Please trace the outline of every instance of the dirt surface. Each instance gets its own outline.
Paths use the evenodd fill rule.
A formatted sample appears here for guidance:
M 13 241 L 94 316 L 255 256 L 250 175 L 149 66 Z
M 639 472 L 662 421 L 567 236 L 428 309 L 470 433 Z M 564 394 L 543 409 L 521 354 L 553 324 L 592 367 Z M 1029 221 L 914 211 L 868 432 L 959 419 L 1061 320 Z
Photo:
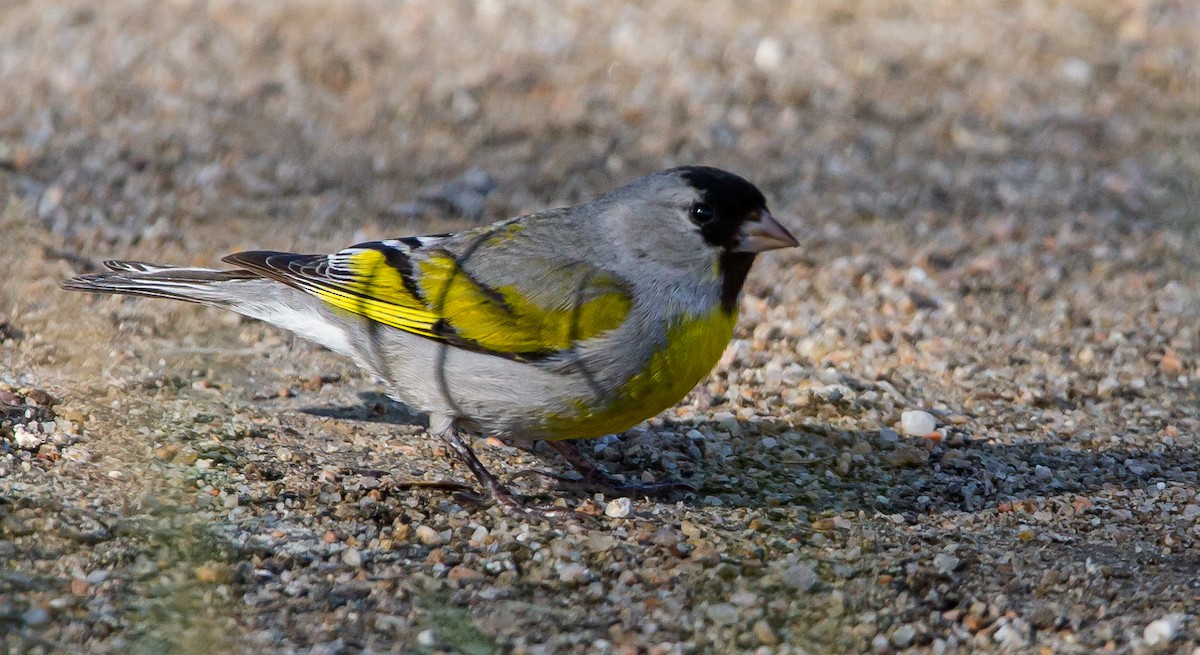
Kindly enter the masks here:
M 740 3 L 736 10 L 669 0 L 639 8 L 589 2 L 108 2 L 10 0 L 0 5 L 0 637 L 10 653 L 716 653 L 1193 652 L 1200 644 L 1200 449 L 1200 4 L 1181 1 Z M 586 199 L 652 170 L 686 162 L 726 166 L 758 183 L 803 247 L 761 259 L 748 286 L 736 339 L 716 372 L 678 407 L 624 435 L 584 444 L 599 463 L 629 478 L 690 480 L 699 491 L 629 506 L 559 491 L 528 478 L 513 482 L 522 493 L 600 516 L 548 525 L 516 521 L 463 495 L 410 483 L 468 479 L 413 417 L 343 359 L 265 326 L 185 304 L 65 294 L 56 284 L 111 257 L 212 265 L 223 253 L 254 247 L 322 252 L 362 240 L 442 230 Z M 564 470 L 549 452 L 478 441 L 481 456 L 504 478 L 529 467 Z

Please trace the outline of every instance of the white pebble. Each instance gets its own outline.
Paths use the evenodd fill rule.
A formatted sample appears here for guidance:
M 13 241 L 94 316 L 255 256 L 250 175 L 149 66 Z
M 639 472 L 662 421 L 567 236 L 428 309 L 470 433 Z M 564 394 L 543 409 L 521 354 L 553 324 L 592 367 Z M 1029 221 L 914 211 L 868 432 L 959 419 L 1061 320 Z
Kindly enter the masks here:
M 577 563 L 566 563 L 555 566 L 556 572 L 562 581 L 569 584 L 582 584 L 590 581 L 592 576 L 587 567 Z
M 614 499 L 607 504 L 605 511 L 605 515 L 611 518 L 624 518 L 630 515 L 632 508 L 632 501 L 628 498 L 623 497 Z
M 1147 645 L 1152 646 L 1173 641 L 1180 631 L 1182 621 L 1182 617 L 1177 614 L 1171 614 L 1151 622 L 1145 628 L 1143 632 L 1143 638 Z
M 944 575 L 949 575 L 957 569 L 961 562 L 960 558 L 947 553 L 940 553 L 934 557 L 933 562 L 936 568 Z
M 13 427 L 13 434 L 16 445 L 20 448 L 28 450 L 36 450 L 43 442 L 42 436 L 35 432 L 27 429 L 25 425 L 18 424 Z
M 437 633 L 432 629 L 425 629 L 418 633 L 417 640 L 418 645 L 424 648 L 430 649 L 438 645 Z
M 905 433 L 912 436 L 925 436 L 932 432 L 936 429 L 936 421 L 933 415 L 927 412 L 918 410 L 907 410 L 902 413 L 901 418 L 902 428 Z
M 424 525 L 419 525 L 415 530 L 415 534 L 419 541 L 426 545 L 439 545 L 445 543 L 445 541 L 440 533 L 431 527 Z
M 754 59 L 754 64 L 763 70 L 770 71 L 777 70 L 780 66 L 782 62 L 784 54 L 782 44 L 776 39 L 768 37 L 760 40 L 755 50 Z
M 356 548 L 349 548 L 342 552 L 342 561 L 347 565 L 353 567 L 358 567 L 362 565 L 362 553 Z

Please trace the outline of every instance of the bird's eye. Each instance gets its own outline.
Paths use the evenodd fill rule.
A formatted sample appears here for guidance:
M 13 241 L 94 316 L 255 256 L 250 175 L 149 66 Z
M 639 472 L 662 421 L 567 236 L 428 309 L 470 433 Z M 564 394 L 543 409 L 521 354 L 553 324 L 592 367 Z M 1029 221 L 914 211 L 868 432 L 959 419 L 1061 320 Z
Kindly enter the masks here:
M 713 209 L 708 205 L 702 202 L 696 202 L 691 207 L 689 213 L 691 221 L 697 225 L 703 225 L 714 219 L 715 215 Z

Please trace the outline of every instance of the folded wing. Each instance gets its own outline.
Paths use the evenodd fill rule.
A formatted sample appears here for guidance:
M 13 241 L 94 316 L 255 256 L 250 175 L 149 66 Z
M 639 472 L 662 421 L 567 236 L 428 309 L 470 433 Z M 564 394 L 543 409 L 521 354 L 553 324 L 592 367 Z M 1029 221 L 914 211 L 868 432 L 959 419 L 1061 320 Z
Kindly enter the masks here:
M 585 263 L 548 254 L 544 257 L 519 256 L 502 276 L 491 275 L 498 257 L 504 258 L 504 234 L 476 233 L 470 249 L 442 247 L 450 240 L 463 238 L 439 235 L 362 243 L 330 255 L 307 255 L 266 251 L 243 252 L 225 257 L 225 261 L 308 292 L 334 307 L 419 336 L 514 359 L 533 360 L 572 350 L 578 343 L 614 329 L 624 321 L 632 303 L 628 287 L 615 276 Z M 488 262 L 488 266 L 472 266 L 474 261 Z

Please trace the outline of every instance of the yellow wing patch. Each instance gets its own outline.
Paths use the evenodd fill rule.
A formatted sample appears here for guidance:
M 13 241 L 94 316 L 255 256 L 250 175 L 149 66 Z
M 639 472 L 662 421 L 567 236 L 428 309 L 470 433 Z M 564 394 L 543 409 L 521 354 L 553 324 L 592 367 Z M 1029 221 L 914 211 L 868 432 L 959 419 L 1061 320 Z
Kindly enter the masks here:
M 450 255 L 436 254 L 418 264 L 419 278 L 427 306 L 440 315 L 458 336 L 487 350 L 510 353 L 548 353 L 570 349 L 578 341 L 585 340 L 617 327 L 625 320 L 631 305 L 630 297 L 620 281 L 610 277 L 596 276 L 589 278 L 580 298 L 566 297 L 561 307 L 548 308 L 531 301 L 513 286 L 486 287 L 474 280 Z
M 346 259 L 347 280 L 334 284 L 328 283 L 310 288 L 313 294 L 335 307 L 370 319 L 386 325 L 429 337 L 437 337 L 433 329 L 441 318 L 432 311 L 406 287 L 401 272 L 389 263 L 384 253 L 374 249 L 365 249 L 349 255 Z
M 558 307 L 545 307 L 522 294 L 515 286 L 488 287 L 471 277 L 450 253 L 432 252 L 424 261 L 405 259 L 399 266 L 377 247 L 360 247 L 331 257 L 328 271 L 319 276 L 289 279 L 335 308 L 408 332 L 492 352 L 511 355 L 543 355 L 568 350 L 577 343 L 618 327 L 628 315 L 632 301 L 624 285 L 616 278 L 598 274 L 587 278 L 573 294 L 569 290 Z

